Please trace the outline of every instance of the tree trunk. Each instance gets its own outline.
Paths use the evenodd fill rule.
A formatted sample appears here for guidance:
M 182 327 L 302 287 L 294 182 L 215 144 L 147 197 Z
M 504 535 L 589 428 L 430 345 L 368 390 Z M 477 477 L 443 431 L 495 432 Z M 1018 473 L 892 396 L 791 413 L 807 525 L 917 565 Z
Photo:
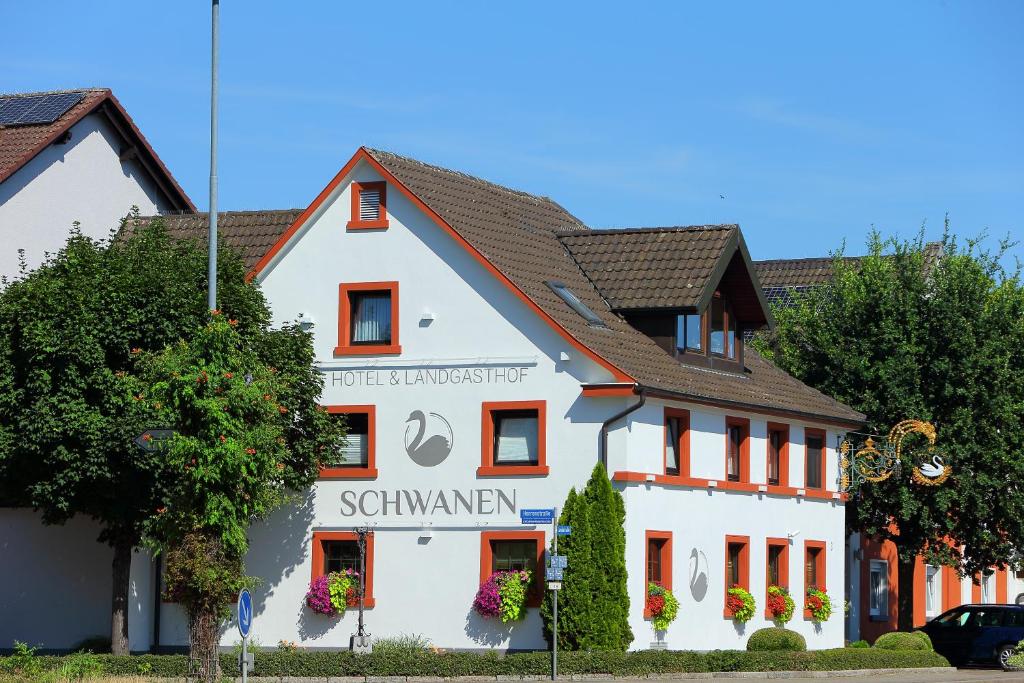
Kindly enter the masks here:
M 128 625 L 129 594 L 130 588 L 130 574 L 133 545 L 130 541 L 117 541 L 113 547 L 114 552 L 112 564 L 112 602 L 111 625 L 111 652 L 115 655 L 125 655 L 129 653 Z
M 914 574 L 916 562 L 916 557 L 908 561 L 899 556 L 898 563 L 898 631 L 914 631 Z
M 219 679 L 220 673 L 218 648 L 219 642 L 219 629 L 220 619 L 216 609 L 198 605 L 189 615 L 190 663 L 190 678 L 212 682 Z

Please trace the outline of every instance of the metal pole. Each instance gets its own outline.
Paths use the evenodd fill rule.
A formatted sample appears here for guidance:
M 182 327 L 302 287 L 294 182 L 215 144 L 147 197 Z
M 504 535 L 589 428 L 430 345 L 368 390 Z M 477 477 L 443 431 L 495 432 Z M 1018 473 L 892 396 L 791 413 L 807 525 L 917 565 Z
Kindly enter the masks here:
M 217 198 L 218 191 L 217 182 L 217 105 L 219 56 L 219 0 L 212 0 L 212 47 L 211 80 L 211 133 L 209 195 L 208 276 L 208 307 L 211 311 L 217 309 Z
M 557 680 L 557 664 L 558 642 L 558 596 L 560 591 L 555 589 L 553 597 L 553 623 L 552 627 L 553 633 L 552 660 L 552 668 L 551 681 Z M 553 541 L 554 555 L 558 556 L 558 508 L 555 506 L 553 517 L 553 529 L 554 539 Z
M 248 661 L 248 655 L 247 648 L 248 636 L 242 638 L 242 683 L 247 683 Z

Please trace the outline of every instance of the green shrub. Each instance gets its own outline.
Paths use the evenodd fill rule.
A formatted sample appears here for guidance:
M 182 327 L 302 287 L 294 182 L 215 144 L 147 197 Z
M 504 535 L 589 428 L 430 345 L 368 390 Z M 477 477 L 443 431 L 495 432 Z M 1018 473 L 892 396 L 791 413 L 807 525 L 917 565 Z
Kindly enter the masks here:
M 911 634 L 921 639 L 926 645 L 926 649 L 930 651 L 934 651 L 934 647 L 930 638 L 926 632 L 918 630 L 914 630 Z
M 715 651 L 703 653 L 686 651 L 568 651 L 559 654 L 560 671 L 567 676 L 577 674 L 607 674 L 637 678 L 654 674 L 699 673 L 714 671 L 829 671 L 836 670 L 948 666 L 948 661 L 933 652 L 842 648 L 816 651 Z M 547 676 L 550 672 L 550 654 L 545 651 L 502 655 L 497 653 L 451 652 L 437 653 L 426 650 L 390 650 L 386 647 L 366 655 L 356 655 L 347 651 L 298 650 L 293 652 L 270 649 L 256 653 L 254 677 L 303 677 L 320 678 L 350 676 L 358 677 L 409 676 L 451 677 L 462 676 Z M 68 666 L 73 656 L 34 656 L 30 658 L 36 671 L 35 677 L 54 681 L 66 671 L 82 678 L 97 675 L 108 677 L 135 677 L 142 673 L 149 678 L 186 677 L 189 662 L 185 655 L 145 655 L 117 656 L 101 654 Z M 221 667 L 226 677 L 235 677 L 238 671 L 237 659 L 229 653 L 221 653 Z M 0 672 L 11 672 L 14 657 L 0 657 Z
M 869 648 L 870 644 L 865 640 L 858 640 L 850 643 L 847 647 L 852 648 Z
M 930 640 L 927 642 L 913 633 L 903 632 L 896 631 L 884 634 L 878 637 L 874 644 L 874 648 L 889 650 L 930 650 Z
M 806 639 L 799 633 L 780 627 L 769 627 L 755 631 L 748 640 L 746 647 L 747 651 L 806 651 Z
M 1024 670 L 1024 639 L 1015 646 L 1015 653 L 1008 660 L 1007 664 L 1011 669 L 1020 670 Z
M 60 678 L 67 681 L 78 681 L 102 676 L 104 669 L 98 655 L 87 652 L 77 652 L 63 658 L 58 670 Z
M 415 634 L 403 634 L 393 637 L 373 639 L 373 652 L 397 654 L 419 653 L 432 650 L 432 644 L 430 640 L 423 636 Z

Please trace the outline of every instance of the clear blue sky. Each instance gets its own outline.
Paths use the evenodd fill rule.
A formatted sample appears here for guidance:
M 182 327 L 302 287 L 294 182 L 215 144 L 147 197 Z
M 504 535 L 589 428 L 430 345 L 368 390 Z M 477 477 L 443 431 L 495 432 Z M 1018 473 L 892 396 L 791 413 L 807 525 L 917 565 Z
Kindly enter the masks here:
M 554 198 L 593 227 L 739 222 L 756 259 L 823 255 L 846 239 L 851 253 L 860 253 L 869 227 L 912 236 L 925 221 L 929 238 L 938 236 L 947 211 L 959 233 L 1024 236 L 1024 1 L 638 3 L 560 2 L 286 2 L 222 0 L 220 207 L 227 209 L 305 207 L 361 144 L 380 147 Z M 207 206 L 208 137 L 209 1 L 99 2 L 8 2 L 0 61 L 0 92 L 87 86 L 110 86 L 198 206 Z

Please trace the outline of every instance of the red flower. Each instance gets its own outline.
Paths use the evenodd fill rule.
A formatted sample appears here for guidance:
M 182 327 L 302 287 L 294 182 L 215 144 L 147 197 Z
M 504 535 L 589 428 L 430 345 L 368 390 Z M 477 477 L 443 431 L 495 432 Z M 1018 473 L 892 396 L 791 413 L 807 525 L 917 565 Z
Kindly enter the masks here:
M 252 448 L 247 448 L 246 451 L 246 453 L 250 455 L 254 455 L 256 454 L 256 450 Z
M 784 598 L 782 595 L 769 595 L 767 602 L 768 610 L 774 615 L 778 616 L 785 612 L 786 606 Z
M 730 594 L 727 598 L 726 605 L 729 611 L 734 613 L 740 610 L 744 607 L 744 601 L 739 597 L 735 595 Z
M 233 373 L 229 372 L 225 372 L 224 375 L 225 378 L 230 379 L 233 377 Z
M 809 608 L 813 611 L 817 611 L 823 608 L 823 604 L 822 600 L 816 595 L 808 596 L 808 600 L 807 600 Z
M 647 603 L 646 607 L 652 616 L 659 616 L 664 608 L 665 600 L 663 595 L 649 595 L 647 598 Z
M 223 435 L 219 435 L 221 436 L 219 438 L 222 443 L 226 442 L 227 438 Z
M 228 321 L 230 326 L 237 326 L 237 323 L 238 321 L 234 319 L 229 319 L 229 321 Z

